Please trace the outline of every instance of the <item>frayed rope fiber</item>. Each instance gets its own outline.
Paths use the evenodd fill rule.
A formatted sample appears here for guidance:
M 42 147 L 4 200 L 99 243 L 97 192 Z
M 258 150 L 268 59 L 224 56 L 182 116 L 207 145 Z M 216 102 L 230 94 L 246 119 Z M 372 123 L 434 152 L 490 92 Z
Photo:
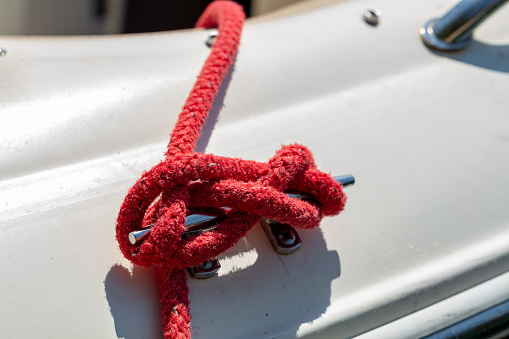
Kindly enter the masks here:
M 197 22 L 196 27 L 209 28 L 218 28 L 219 34 L 174 127 L 164 160 L 145 173 L 129 191 L 120 209 L 116 227 L 116 237 L 123 255 L 135 264 L 147 267 L 154 266 L 160 295 L 162 323 L 165 338 L 191 338 L 188 288 L 184 268 L 203 263 L 230 248 L 252 228 L 261 217 L 303 228 L 315 228 L 324 215 L 336 215 L 343 209 L 346 199 L 341 186 L 330 175 L 317 170 L 311 153 L 306 147 L 296 144 L 283 147 L 266 163 L 224 157 L 194 152 L 197 139 L 223 79 L 231 65 L 238 48 L 245 15 L 241 6 L 232 1 L 215 1 L 208 6 Z M 191 237 L 184 237 L 186 216 L 192 208 L 219 208 L 229 206 L 223 221 L 216 228 Z M 128 239 L 128 233 L 155 223 L 150 233 L 141 244 L 131 245 Z M 283 193 L 288 190 L 304 192 L 315 198 L 316 202 L 297 200 Z

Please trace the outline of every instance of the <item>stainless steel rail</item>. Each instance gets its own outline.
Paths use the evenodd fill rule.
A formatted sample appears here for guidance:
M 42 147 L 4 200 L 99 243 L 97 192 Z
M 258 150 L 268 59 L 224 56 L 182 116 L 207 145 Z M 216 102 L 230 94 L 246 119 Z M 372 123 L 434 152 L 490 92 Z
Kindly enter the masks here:
M 509 335 L 509 299 L 500 304 L 464 320 L 447 328 L 426 337 L 423 339 L 427 339 L 470 338 L 507 338 Z
M 453 51 L 465 48 L 473 40 L 472 35 L 474 29 L 488 17 L 509 0 L 464 0 L 459 3 L 441 18 L 428 20 L 420 30 L 420 34 L 425 44 L 434 49 L 445 51 Z

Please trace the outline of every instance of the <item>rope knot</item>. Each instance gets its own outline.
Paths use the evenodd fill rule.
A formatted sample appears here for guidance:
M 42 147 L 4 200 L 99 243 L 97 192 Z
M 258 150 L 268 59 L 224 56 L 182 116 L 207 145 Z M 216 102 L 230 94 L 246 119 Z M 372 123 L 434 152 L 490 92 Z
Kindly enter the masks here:
M 119 216 L 117 237 L 126 256 L 131 256 L 134 263 L 145 266 L 159 265 L 163 264 L 183 268 L 200 263 L 217 255 L 235 244 L 262 217 L 304 228 L 316 227 L 324 215 L 336 214 L 344 207 L 345 199 L 341 185 L 335 182 L 329 175 L 317 170 L 310 151 L 304 145 L 284 146 L 266 163 L 216 156 L 209 154 L 178 154 L 163 161 L 144 174 L 127 195 Z M 220 209 L 228 208 L 221 224 L 213 230 L 188 238 L 184 237 L 186 216 L 193 210 Z M 128 233 L 148 225 L 153 225 L 150 234 L 139 247 L 128 243 Z M 303 201 L 287 196 L 288 191 L 297 191 L 313 197 L 312 201 Z

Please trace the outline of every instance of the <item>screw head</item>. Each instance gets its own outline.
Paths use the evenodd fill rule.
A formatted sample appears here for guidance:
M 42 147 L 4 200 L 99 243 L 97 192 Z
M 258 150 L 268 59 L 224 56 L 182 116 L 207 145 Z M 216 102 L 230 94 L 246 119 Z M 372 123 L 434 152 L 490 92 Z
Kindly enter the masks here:
M 287 246 L 294 246 L 297 240 L 297 237 L 295 233 L 291 228 L 287 227 L 281 227 L 277 230 L 276 237 L 277 241 L 281 244 Z
M 372 9 L 365 11 L 363 15 L 363 18 L 366 23 L 372 26 L 377 26 L 379 23 L 379 17 L 381 13 L 379 10 L 370 10 Z
M 6 55 L 7 54 L 7 50 L 1 47 L 0 48 L 0 57 L 2 57 Z
M 217 273 L 221 266 L 217 259 L 210 259 L 200 264 L 195 266 L 189 267 L 187 269 L 193 279 L 208 279 L 213 277 L 217 275 Z
M 215 267 L 215 261 L 213 260 L 208 260 L 199 265 L 199 268 L 206 271 L 210 270 Z
M 205 43 L 207 47 L 211 48 L 215 41 L 218 35 L 218 31 L 211 33 L 207 39 L 206 39 Z

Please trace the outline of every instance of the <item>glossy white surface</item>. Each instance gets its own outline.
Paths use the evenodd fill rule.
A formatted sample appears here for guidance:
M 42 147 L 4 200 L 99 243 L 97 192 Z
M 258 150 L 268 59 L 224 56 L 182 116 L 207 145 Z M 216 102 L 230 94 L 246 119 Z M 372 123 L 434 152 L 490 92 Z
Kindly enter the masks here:
M 506 271 L 509 264 L 509 96 L 509 36 L 508 7 L 495 15 L 478 33 L 478 40 L 467 51 L 453 55 L 437 54 L 426 49 L 418 37 L 418 27 L 430 17 L 442 15 L 454 1 L 364 1 L 360 0 L 274 21 L 247 24 L 236 62 L 214 107 L 198 147 L 199 151 L 265 161 L 283 144 L 298 142 L 310 147 L 321 170 L 337 174 L 353 173 L 358 182 L 347 190 L 349 202 L 342 215 L 324 220 L 320 230 L 300 231 L 304 244 L 300 251 L 288 257 L 276 255 L 259 226 L 220 259 L 224 269 L 216 279 L 189 282 L 194 338 L 232 338 L 345 337 L 359 334 L 446 298 Z M 160 336 L 158 299 L 151 270 L 131 266 L 120 254 L 114 238 L 114 222 L 124 195 L 140 174 L 161 159 L 175 119 L 209 51 L 203 44 L 208 32 L 194 31 L 101 38 L 1 38 L 8 55 L 0 59 L 0 137 L 0 256 L 2 260 L 0 327 L 6 337 L 153 338 Z M 374 7 L 382 11 L 381 24 L 376 28 L 366 25 L 360 17 L 365 10 Z
M 509 273 L 505 273 L 499 276 L 465 291 L 448 298 L 422 310 L 416 312 L 356 337 L 354 339 L 383 339 L 406 338 L 416 338 L 425 335 L 431 335 L 447 327 L 455 324 L 490 308 L 509 298 Z

